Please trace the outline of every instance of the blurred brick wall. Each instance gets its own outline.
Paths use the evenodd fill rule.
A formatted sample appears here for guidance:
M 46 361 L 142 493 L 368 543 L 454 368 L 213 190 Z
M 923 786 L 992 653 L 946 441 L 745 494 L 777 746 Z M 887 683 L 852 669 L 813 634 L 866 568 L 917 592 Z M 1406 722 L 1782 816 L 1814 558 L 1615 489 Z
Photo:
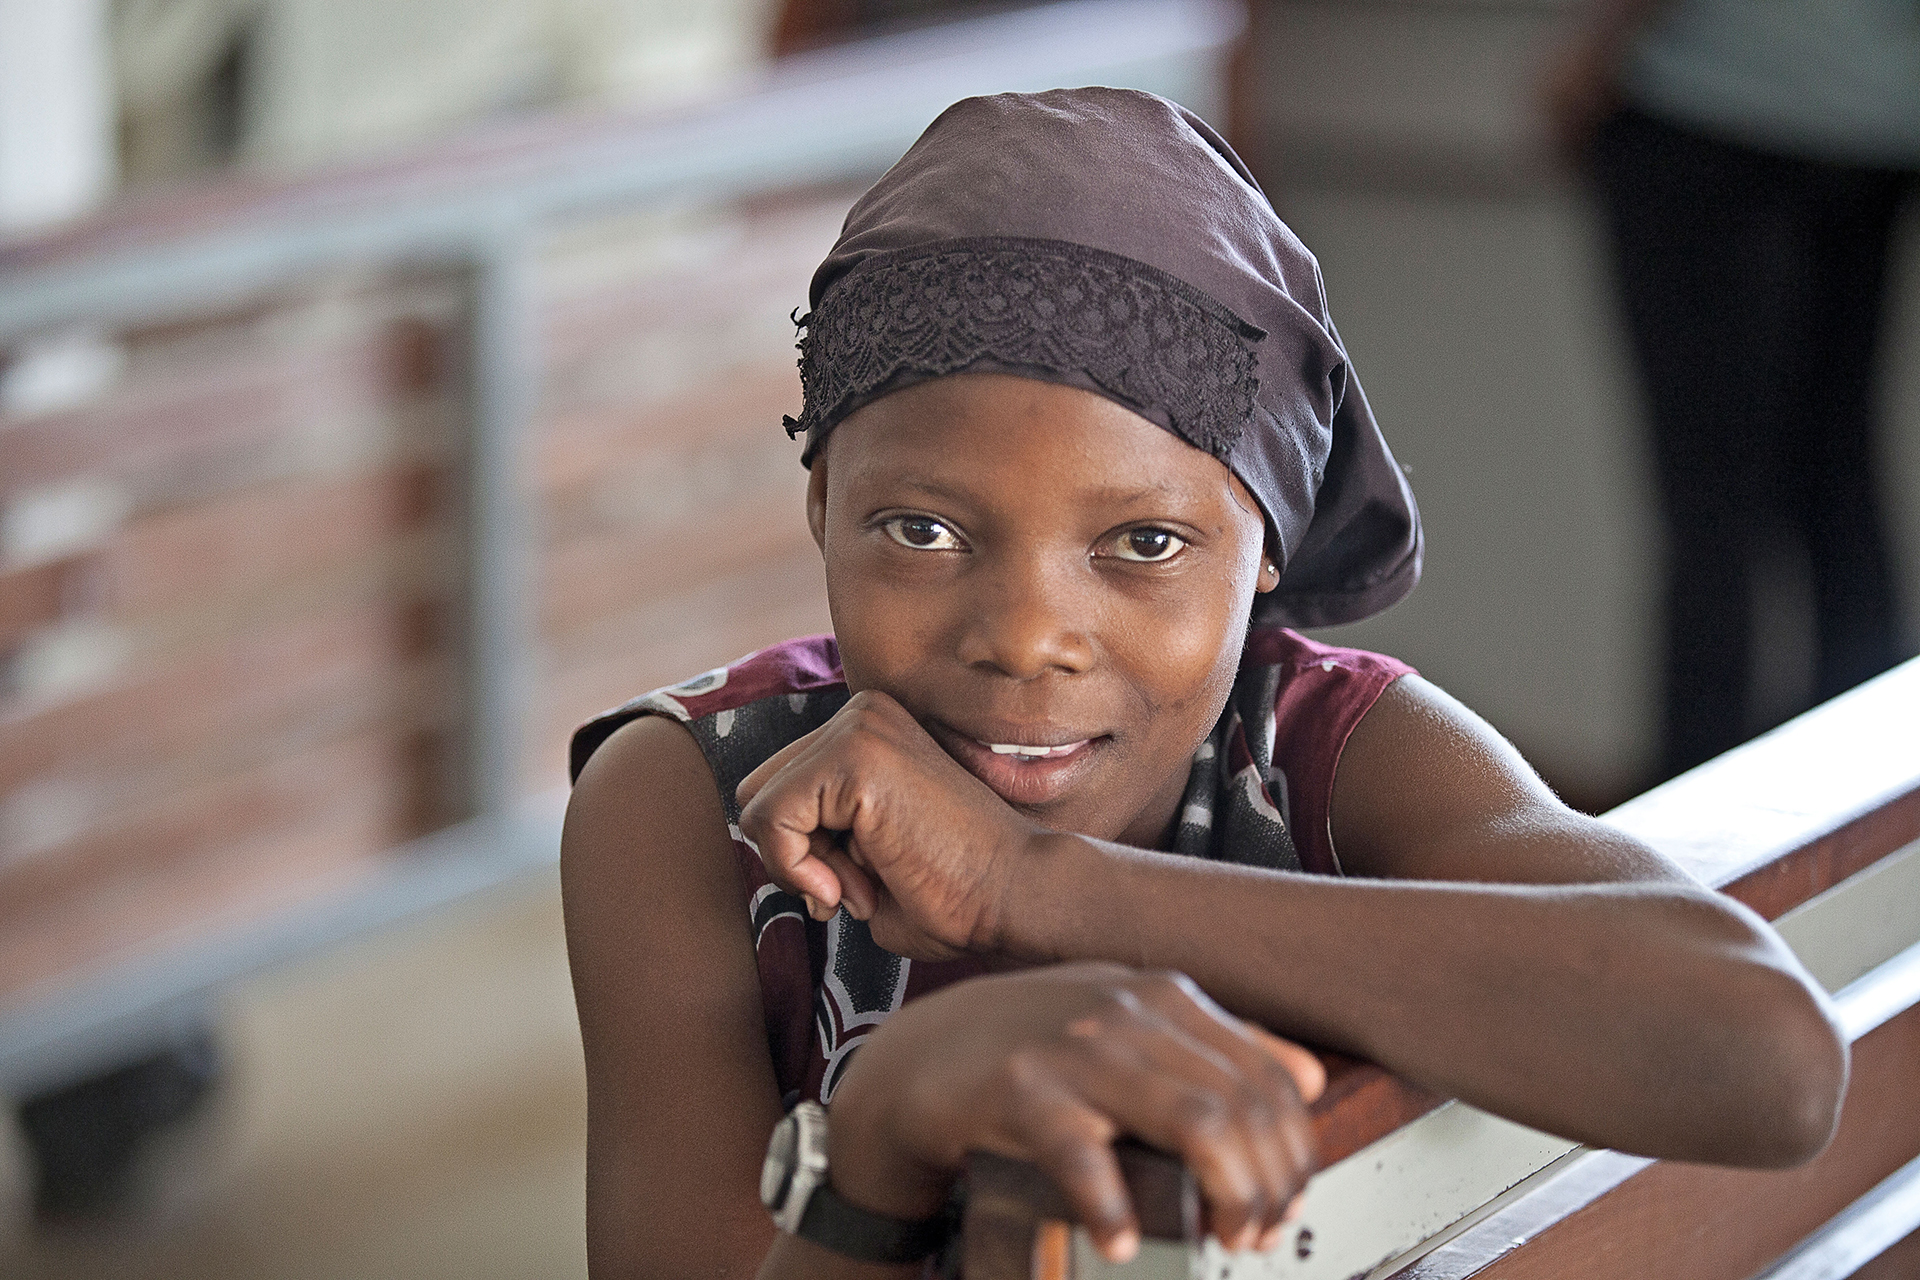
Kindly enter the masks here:
M 447 821 L 447 771 L 457 756 L 459 342 L 465 297 L 455 277 L 369 275 L 328 280 L 198 323 L 122 335 L 127 367 L 113 389 L 81 408 L 0 422 L 0 494 L 7 538 L 0 550 L 0 995 L 344 883 L 395 845 Z M 826 628 L 822 578 L 800 511 L 805 476 L 778 424 L 799 400 L 789 320 L 851 194 L 826 191 L 725 209 L 681 209 L 566 231 L 542 262 L 541 358 L 546 368 L 529 483 L 538 495 L 540 670 L 523 776 L 530 791 L 563 785 L 565 738 L 574 724 L 602 707 L 795 633 Z
M 544 570 L 540 598 L 545 670 L 528 760 L 530 787 L 564 780 L 566 737 L 585 716 L 650 688 L 689 676 L 791 635 L 829 629 L 821 567 L 804 520 L 805 472 L 780 420 L 800 407 L 791 311 L 805 308 L 808 280 L 833 240 L 855 191 L 801 194 L 724 211 L 700 210 L 598 227 L 558 249 L 549 272 L 550 320 L 543 337 L 548 376 L 539 465 Z

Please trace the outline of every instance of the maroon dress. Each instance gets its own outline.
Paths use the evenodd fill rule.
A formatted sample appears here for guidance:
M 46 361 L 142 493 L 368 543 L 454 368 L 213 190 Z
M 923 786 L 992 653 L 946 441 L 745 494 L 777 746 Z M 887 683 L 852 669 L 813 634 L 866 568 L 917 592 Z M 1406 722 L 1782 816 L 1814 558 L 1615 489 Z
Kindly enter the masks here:
M 827 1101 L 863 1037 L 906 1001 L 982 971 L 979 961 L 919 962 L 887 952 L 844 908 L 827 922 L 811 921 L 799 900 L 772 883 L 738 829 L 737 783 L 780 748 L 823 724 L 849 699 L 833 637 L 821 635 L 787 641 L 679 684 L 644 695 L 590 721 L 573 736 L 570 768 L 575 779 L 594 750 L 621 726 L 644 714 L 666 715 L 689 727 L 714 772 L 750 907 L 748 923 L 755 943 L 767 1039 L 785 1107 L 807 1097 Z M 1171 852 L 1285 871 L 1340 874 L 1329 827 L 1334 771 L 1351 730 L 1390 683 L 1413 669 L 1385 655 L 1318 644 L 1289 630 L 1274 628 L 1251 633 L 1233 692 L 1212 735 L 1197 749 Z

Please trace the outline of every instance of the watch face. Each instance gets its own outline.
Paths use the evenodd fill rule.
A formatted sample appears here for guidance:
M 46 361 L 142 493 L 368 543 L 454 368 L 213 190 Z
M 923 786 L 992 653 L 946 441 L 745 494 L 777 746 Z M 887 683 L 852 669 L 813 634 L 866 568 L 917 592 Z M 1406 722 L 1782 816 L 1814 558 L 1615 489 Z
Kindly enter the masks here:
M 773 1133 L 761 1174 L 760 1189 L 761 1202 L 770 1210 L 778 1212 L 787 1198 L 797 1166 L 798 1120 L 790 1114 L 779 1122 Z

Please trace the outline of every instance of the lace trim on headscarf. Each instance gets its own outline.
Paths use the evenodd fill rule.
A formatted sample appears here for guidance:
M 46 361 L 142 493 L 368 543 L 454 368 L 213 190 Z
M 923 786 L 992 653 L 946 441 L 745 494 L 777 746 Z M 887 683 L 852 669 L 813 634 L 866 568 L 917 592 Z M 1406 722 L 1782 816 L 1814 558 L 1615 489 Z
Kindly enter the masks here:
M 837 421 L 904 373 L 930 377 L 959 372 L 982 361 L 1039 369 L 1082 372 L 1114 399 L 1166 425 L 1186 440 L 1225 462 L 1252 416 L 1259 386 L 1254 345 L 1266 334 L 1202 292 L 1166 272 L 1123 256 L 1064 241 L 994 237 L 955 239 L 872 257 L 845 274 L 811 314 L 797 320 L 804 405 L 801 417 L 785 419 L 788 433 L 814 432 L 813 445 Z

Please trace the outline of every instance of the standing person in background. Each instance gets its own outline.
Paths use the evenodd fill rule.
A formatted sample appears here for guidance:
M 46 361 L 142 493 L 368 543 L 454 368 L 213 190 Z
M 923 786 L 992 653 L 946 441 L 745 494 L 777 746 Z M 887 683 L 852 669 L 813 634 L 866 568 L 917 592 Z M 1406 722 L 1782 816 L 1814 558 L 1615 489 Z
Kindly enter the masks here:
M 1591 175 L 1613 242 L 1615 269 L 1646 399 L 1667 539 L 1663 777 L 1683 771 L 1735 745 L 1750 734 L 1754 570 L 1762 557 L 1804 550 L 1811 575 L 1816 651 L 1814 700 L 1824 700 L 1891 666 L 1905 654 L 1874 478 L 1874 401 L 1889 246 L 1898 211 L 1920 170 L 1920 3 L 1903 0 L 1591 0 L 1541 82 L 1544 105 L 1561 146 Z

